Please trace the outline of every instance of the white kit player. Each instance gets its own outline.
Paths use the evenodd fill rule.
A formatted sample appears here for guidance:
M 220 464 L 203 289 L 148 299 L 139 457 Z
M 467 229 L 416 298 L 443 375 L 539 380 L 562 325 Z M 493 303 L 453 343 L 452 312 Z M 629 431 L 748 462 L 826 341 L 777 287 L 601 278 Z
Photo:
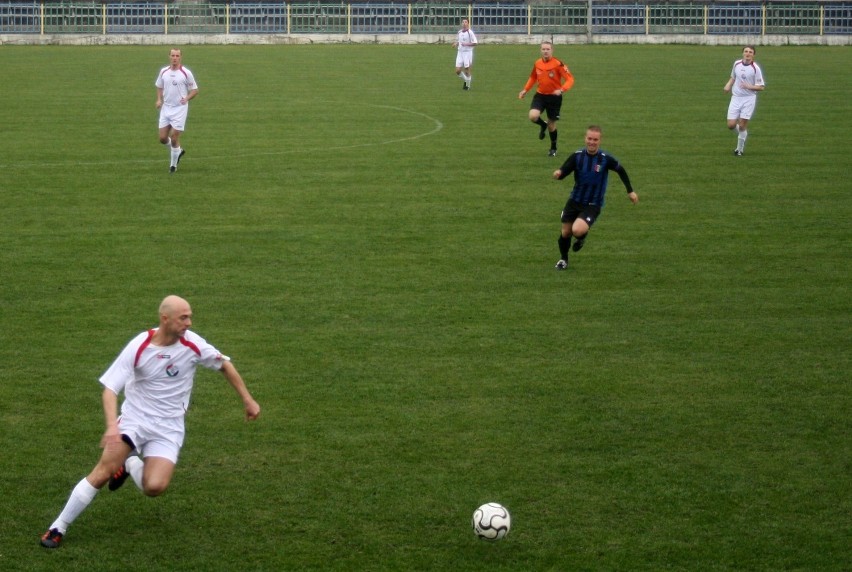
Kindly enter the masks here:
M 463 89 L 469 91 L 472 79 L 471 70 L 473 59 L 474 48 L 477 44 L 476 34 L 470 28 L 469 21 L 465 18 L 462 22 L 462 27 L 457 34 L 457 40 L 453 43 L 453 47 L 457 49 L 456 63 L 455 72 L 458 77 L 463 80 Z
M 180 136 L 185 129 L 188 112 L 188 102 L 198 94 L 198 87 L 192 72 L 182 65 L 182 53 L 180 49 L 170 49 L 170 65 L 161 69 L 156 80 L 157 96 L 156 107 L 160 110 L 159 123 L 159 142 L 168 146 L 170 151 L 170 172 L 174 173 L 185 151 L 180 147 Z
M 742 58 L 734 63 L 730 78 L 723 88 L 726 93 L 732 93 L 727 115 L 727 128 L 738 132 L 737 146 L 734 152 L 734 156 L 742 156 L 744 152 L 744 146 L 748 135 L 747 128 L 749 121 L 753 115 L 757 100 L 757 92 L 764 90 L 765 86 L 762 70 L 754 60 L 756 51 L 754 46 L 748 45 L 743 49 Z
M 117 490 L 129 476 L 145 495 L 154 497 L 163 493 L 171 481 L 184 439 L 184 419 L 189 403 L 197 365 L 221 372 L 243 401 L 246 419 L 253 420 L 259 416 L 260 408 L 247 389 L 243 380 L 230 359 L 189 329 L 192 323 L 192 311 L 187 301 L 177 296 L 167 296 L 159 307 L 159 327 L 140 333 L 126 346 L 99 380 L 103 386 L 102 399 L 106 428 L 101 441 L 103 451 L 99 461 L 92 471 L 75 486 L 63 510 L 40 540 L 46 548 L 57 548 L 71 523 L 87 508 L 101 488 L 109 482 L 109 490 Z M 123 391 L 125 396 L 118 416 L 118 396 Z

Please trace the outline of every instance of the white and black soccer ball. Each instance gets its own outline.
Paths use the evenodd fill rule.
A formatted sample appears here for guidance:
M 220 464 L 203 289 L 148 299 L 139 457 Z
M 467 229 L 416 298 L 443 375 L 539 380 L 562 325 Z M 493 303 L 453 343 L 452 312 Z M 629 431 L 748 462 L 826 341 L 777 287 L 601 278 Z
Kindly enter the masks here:
M 503 538 L 509 533 L 511 525 L 511 518 L 507 509 L 499 503 L 491 502 L 482 505 L 473 512 L 472 522 L 473 530 L 477 537 L 484 540 L 495 541 Z

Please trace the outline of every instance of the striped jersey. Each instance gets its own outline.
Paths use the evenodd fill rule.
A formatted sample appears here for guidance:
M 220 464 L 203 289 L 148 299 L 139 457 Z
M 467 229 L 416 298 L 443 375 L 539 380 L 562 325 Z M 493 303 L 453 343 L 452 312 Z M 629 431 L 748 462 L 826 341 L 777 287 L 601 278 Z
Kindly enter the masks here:
M 562 179 L 573 173 L 574 177 L 574 186 L 570 196 L 570 200 L 585 205 L 594 205 L 603 207 L 605 194 L 607 189 L 609 171 L 617 171 L 629 194 L 633 190 L 626 172 L 615 157 L 604 151 L 600 150 L 594 155 L 589 154 L 584 147 L 570 155 L 560 168 Z
M 156 346 L 151 341 L 157 329 L 151 329 L 135 336 L 101 377 L 100 382 L 118 395 L 123 389 L 125 396 L 122 406 L 122 413 L 132 412 L 143 417 L 152 416 L 164 418 L 182 417 L 188 408 L 197 364 L 213 370 L 220 370 L 224 362 L 230 359 L 189 329 L 175 344 L 165 347 Z

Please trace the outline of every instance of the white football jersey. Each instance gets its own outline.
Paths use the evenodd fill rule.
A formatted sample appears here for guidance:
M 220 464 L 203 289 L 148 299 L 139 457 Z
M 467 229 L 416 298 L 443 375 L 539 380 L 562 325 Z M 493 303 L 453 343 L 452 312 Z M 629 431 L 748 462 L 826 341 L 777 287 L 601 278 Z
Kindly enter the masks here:
M 742 60 L 737 60 L 733 66 L 731 77 L 735 79 L 732 89 L 732 95 L 737 96 L 749 96 L 756 97 L 756 92 L 740 87 L 743 83 L 762 86 L 765 85 L 762 71 L 756 62 L 753 62 L 749 65 L 744 65 Z
M 197 89 L 197 85 L 194 77 L 192 73 L 188 68 L 181 66 L 177 70 L 173 70 L 170 66 L 165 66 L 160 72 L 155 83 L 155 87 L 163 89 L 163 104 L 170 106 L 177 106 L 181 105 L 180 100 L 186 97 L 190 91 Z
M 100 379 L 101 384 L 118 394 L 123 390 L 125 395 L 121 413 L 132 412 L 136 415 L 170 418 L 182 417 L 188 408 L 197 364 L 215 370 L 220 370 L 224 361 L 231 360 L 190 330 L 176 343 L 167 347 L 156 346 L 150 342 L 157 329 L 152 329 L 138 335 L 126 346 Z
M 457 35 L 458 50 L 464 52 L 473 52 L 473 46 L 466 46 L 463 44 L 476 44 L 477 42 L 476 36 L 472 29 L 466 30 L 458 30 Z

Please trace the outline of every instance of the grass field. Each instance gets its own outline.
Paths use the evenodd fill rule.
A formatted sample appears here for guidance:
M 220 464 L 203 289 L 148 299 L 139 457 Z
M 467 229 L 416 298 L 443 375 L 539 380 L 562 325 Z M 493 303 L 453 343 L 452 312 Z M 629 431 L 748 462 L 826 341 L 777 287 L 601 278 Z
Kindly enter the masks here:
M 168 61 L 166 47 L 3 47 L 0 247 L 0 570 L 556 570 L 850 570 L 850 295 L 852 79 L 849 48 L 763 47 L 756 52 L 767 78 L 743 158 L 732 157 L 736 137 L 725 129 L 725 82 L 738 48 L 674 46 L 556 46 L 578 80 L 562 111 L 559 160 L 549 159 L 518 93 L 538 52 L 536 46 L 479 46 L 472 91 L 462 92 L 450 46 L 187 46 L 183 57 L 202 87 L 191 107 L 180 171 L 169 176 L 167 152 L 156 142 L 155 74 Z M 38 539 L 97 459 L 103 426 L 98 378 L 132 335 L 155 324 L 157 303 L 170 292 L 190 299 L 196 331 L 232 357 L 264 411 L 257 423 L 244 423 L 239 400 L 217 373 L 198 373 L 185 446 L 172 486 L 162 498 L 146 499 L 133 488 L 101 492 L 54 552 L 39 547 Z M 559 214 L 571 186 L 549 177 L 593 122 L 604 126 L 604 147 L 624 162 L 641 200 L 632 206 L 614 176 L 603 214 L 567 272 L 555 272 Z M 513 530 L 504 542 L 478 542 L 469 527 L 472 510 L 486 501 L 503 502 L 513 514 Z

